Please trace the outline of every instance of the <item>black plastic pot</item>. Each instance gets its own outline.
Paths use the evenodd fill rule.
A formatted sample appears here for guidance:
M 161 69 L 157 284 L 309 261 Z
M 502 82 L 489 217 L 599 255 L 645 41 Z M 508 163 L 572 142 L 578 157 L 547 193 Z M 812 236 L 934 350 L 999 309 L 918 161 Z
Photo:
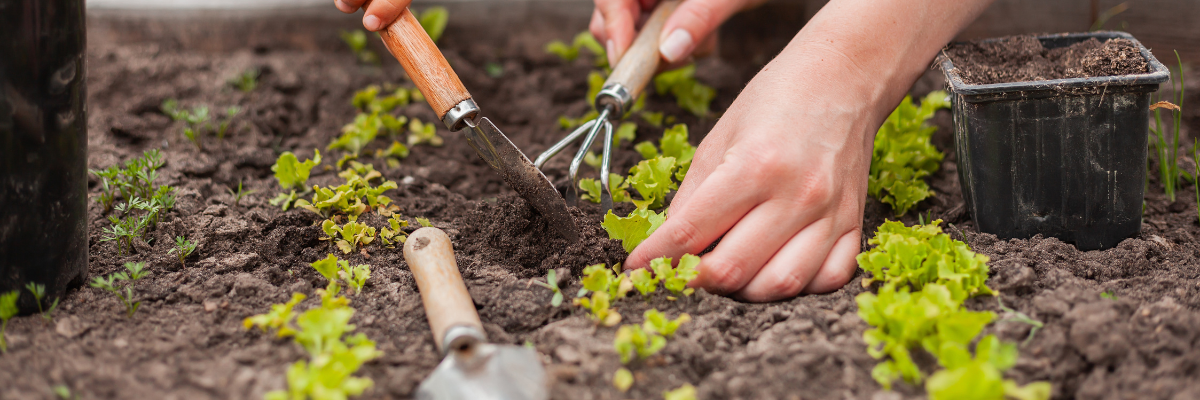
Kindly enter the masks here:
M 0 293 L 21 290 L 20 307 L 24 313 L 37 309 L 34 298 L 24 287 L 29 281 L 45 285 L 49 300 L 61 296 L 69 285 L 82 284 L 88 264 L 87 220 L 87 120 L 85 112 L 85 24 L 83 0 L 0 0 Z
M 965 84 L 948 57 L 940 63 L 951 90 L 958 169 L 963 195 L 979 230 L 1005 238 L 1027 238 L 1039 234 L 1073 243 L 1082 250 L 1109 248 L 1140 231 L 1147 165 L 1147 147 L 1150 94 L 1170 77 L 1168 69 L 1130 35 L 1117 32 L 1046 35 L 1038 38 L 1046 48 L 1064 47 L 1094 37 L 1102 41 L 1112 38 L 1132 39 L 1150 65 L 1150 72 L 1132 75 L 979 85 Z

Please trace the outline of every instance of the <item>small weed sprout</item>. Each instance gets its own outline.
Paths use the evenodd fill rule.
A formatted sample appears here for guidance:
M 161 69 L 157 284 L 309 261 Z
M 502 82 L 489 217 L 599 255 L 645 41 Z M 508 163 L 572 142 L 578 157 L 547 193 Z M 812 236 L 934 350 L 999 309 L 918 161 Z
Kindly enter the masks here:
M 112 226 L 102 228 L 104 235 L 100 241 L 116 241 L 118 254 L 126 254 L 126 248 L 131 255 L 133 248 L 133 240 L 142 236 L 146 228 L 156 226 L 161 212 L 166 209 L 166 205 L 173 205 L 174 197 L 170 196 L 168 201 L 161 197 L 147 201 L 134 197 L 129 202 L 118 204 L 115 208 L 124 218 L 111 215 L 107 217 Z M 135 209 L 145 212 L 139 215 L 132 214 Z
M 30 281 L 25 287 L 35 298 L 39 312 L 45 321 L 49 322 L 53 320 L 52 314 L 59 302 L 59 298 L 54 299 L 48 308 L 44 309 L 42 305 L 45 294 L 45 285 L 39 284 Z
M 237 106 L 231 106 L 226 109 L 225 116 L 218 125 L 216 133 L 218 140 L 223 140 L 228 129 L 232 122 L 233 118 L 237 116 L 241 112 L 241 108 Z
M 257 80 L 260 74 L 259 70 L 255 68 L 250 68 L 239 74 L 229 81 L 230 85 L 245 93 L 250 93 L 256 88 L 258 83 Z
M 137 310 L 142 301 L 132 302 L 134 294 L 132 290 L 133 282 L 146 276 L 149 272 L 144 269 L 145 264 L 141 262 L 128 262 L 123 265 L 127 271 L 118 272 L 102 277 L 95 277 L 90 284 L 90 286 L 108 291 L 118 297 L 118 298 L 126 308 L 127 317 L 131 318 Z M 123 293 L 120 281 L 127 281 L 123 288 Z
M 155 148 L 144 152 L 142 156 L 127 161 L 123 164 L 114 165 L 102 170 L 90 170 L 90 172 L 100 178 L 102 192 L 98 199 L 106 212 L 111 211 L 117 199 L 130 199 L 137 197 L 145 199 L 164 198 L 172 193 L 174 189 L 168 186 L 155 186 L 154 181 L 158 178 L 157 169 L 166 164 L 160 151 Z M 169 205 L 173 208 L 173 197 Z
M 19 296 L 19 291 L 14 290 L 0 295 L 0 353 L 7 353 L 7 342 L 5 336 L 6 327 L 9 320 L 18 314 L 18 309 L 16 303 Z
M 1024 313 L 1005 306 L 999 296 L 996 297 L 1000 309 L 1010 316 L 1003 319 L 1027 324 L 1031 326 L 1030 332 L 1022 344 L 1028 344 L 1039 330 L 1044 327 L 1044 323 L 1031 317 Z
M 194 243 L 182 236 L 177 236 L 175 238 L 174 247 L 167 253 L 172 254 L 177 256 L 182 266 L 186 267 L 185 259 L 193 253 L 197 246 L 198 245 Z
M 240 180 L 236 191 L 231 188 L 227 188 L 228 193 L 234 198 L 233 206 L 236 208 L 238 207 L 241 199 L 248 195 L 256 192 L 256 190 L 244 190 L 242 181 Z
M 557 275 L 556 270 L 552 269 L 547 272 L 546 282 L 534 280 L 533 283 L 551 290 L 553 294 L 551 301 L 551 306 L 556 307 L 560 306 L 563 300 L 563 295 L 561 290 L 558 285 Z

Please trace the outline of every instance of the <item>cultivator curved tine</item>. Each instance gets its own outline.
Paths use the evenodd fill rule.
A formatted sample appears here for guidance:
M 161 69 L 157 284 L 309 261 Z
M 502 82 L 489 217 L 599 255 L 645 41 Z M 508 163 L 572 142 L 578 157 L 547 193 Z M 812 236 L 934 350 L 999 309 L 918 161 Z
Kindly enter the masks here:
M 554 157 L 566 147 L 588 131 L 596 122 L 596 120 L 590 120 L 585 123 L 573 131 L 563 139 L 553 145 L 538 156 L 534 161 L 534 166 L 540 170 L 549 159 Z
M 613 143 L 613 125 L 609 122 L 604 120 L 603 125 L 605 132 L 603 150 L 600 169 L 601 195 L 601 214 L 607 214 L 613 207 L 613 200 L 609 180 L 610 161 Z
M 571 185 L 570 189 L 571 195 L 566 199 L 569 206 L 575 206 L 579 197 L 578 179 L 577 176 L 579 168 L 583 162 L 598 133 L 604 126 L 608 126 L 611 132 L 611 124 L 606 120 L 609 113 L 608 109 L 604 109 L 595 120 L 596 123 L 592 125 L 570 165 L 569 174 Z

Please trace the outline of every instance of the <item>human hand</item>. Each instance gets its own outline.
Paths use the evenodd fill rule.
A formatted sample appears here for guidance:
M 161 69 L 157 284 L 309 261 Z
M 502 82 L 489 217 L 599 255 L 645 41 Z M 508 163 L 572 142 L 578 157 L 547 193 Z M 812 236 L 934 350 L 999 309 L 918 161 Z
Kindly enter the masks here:
M 762 3 L 767 0 L 687 0 L 680 4 L 664 24 L 659 40 L 659 52 L 669 64 L 678 65 L 694 54 L 701 55 L 711 52 L 716 46 L 716 31 L 719 25 L 735 13 Z M 595 6 L 589 29 L 595 38 L 605 44 L 610 66 L 615 64 L 632 43 L 636 35 L 636 25 L 644 13 L 652 10 L 659 0 L 595 0 Z
M 412 0 L 335 0 L 335 6 L 341 11 L 348 14 L 355 13 L 361 8 L 365 10 L 363 20 L 363 25 L 365 29 L 372 32 L 381 30 L 392 24 L 411 3 Z

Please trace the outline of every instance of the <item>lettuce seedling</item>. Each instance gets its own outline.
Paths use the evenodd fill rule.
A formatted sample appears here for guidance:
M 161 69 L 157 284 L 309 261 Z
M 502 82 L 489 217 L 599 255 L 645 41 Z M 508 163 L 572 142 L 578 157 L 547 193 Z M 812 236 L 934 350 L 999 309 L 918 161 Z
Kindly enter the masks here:
M 437 135 L 437 126 L 433 123 L 424 123 L 416 118 L 412 118 L 409 122 L 409 135 L 407 141 L 409 147 L 415 146 L 419 144 L 428 144 L 435 147 L 443 146 L 444 142 L 443 138 Z
M 716 89 L 698 82 L 695 78 L 695 64 L 690 65 L 674 70 L 661 73 L 654 77 L 656 93 L 664 95 L 669 93 L 674 96 L 679 106 L 697 116 L 704 117 L 710 113 L 710 105 L 716 94 Z
M 375 343 L 360 333 L 347 339 L 345 343 L 339 341 L 328 351 L 315 356 L 308 362 L 301 360 L 293 364 L 287 371 L 288 389 L 284 391 L 273 391 L 266 394 L 265 400 L 328 399 L 345 399 L 351 396 L 358 396 L 373 385 L 373 381 L 369 378 L 351 376 L 364 364 L 382 355 L 376 348 Z
M 359 62 L 365 64 L 380 64 L 380 59 L 374 52 L 367 48 L 367 34 L 362 30 L 355 30 L 353 31 L 344 31 L 340 34 L 342 39 L 355 55 Z
M 418 18 L 420 24 L 432 40 L 436 43 L 440 38 L 444 32 L 448 22 L 449 15 L 448 10 L 444 7 L 437 6 L 428 8 L 421 12 Z
M 7 323 L 12 318 L 17 315 L 18 311 L 16 303 L 19 297 L 19 291 L 14 290 L 0 295 L 0 353 L 7 353 L 7 343 L 5 335 Z
M 421 227 L 433 227 L 433 225 L 430 221 L 429 219 L 421 217 L 417 217 L 416 220 Z
M 334 240 L 336 245 L 344 254 L 348 254 L 355 250 L 360 246 L 365 246 L 369 244 L 374 240 L 376 232 L 375 228 L 357 222 L 352 217 L 350 221 L 339 227 L 332 219 L 326 220 L 322 223 L 322 231 L 329 237 L 322 240 Z
M 398 108 L 408 105 L 413 99 L 413 93 L 417 89 L 398 88 L 390 95 L 379 97 L 380 89 L 379 85 L 370 85 L 365 88 L 356 92 L 351 102 L 354 107 L 366 112 L 373 114 L 379 114 L 384 118 L 391 117 L 393 123 L 399 119 L 386 114 Z M 396 130 L 393 126 L 388 129 Z M 405 119 L 402 115 L 400 119 Z
M 176 255 L 181 263 L 182 267 L 186 267 L 185 259 L 193 253 L 197 246 L 198 245 L 194 243 L 182 236 L 177 236 L 175 239 L 174 247 L 167 253 Z
M 565 61 L 572 61 L 578 58 L 581 49 L 586 49 L 595 56 L 595 65 L 600 68 L 607 68 L 608 64 L 606 50 L 588 31 L 577 34 L 574 38 L 570 46 L 561 41 L 556 40 L 547 44 L 546 51 L 559 57 Z
M 658 112 L 642 111 L 639 115 L 642 119 L 644 121 L 653 126 L 657 128 L 661 128 L 664 124 L 664 112 Z M 650 156 L 645 158 L 651 158 Z
M 341 135 L 328 145 L 326 149 L 339 149 L 346 150 L 352 156 L 357 157 L 365 147 L 375 139 L 380 129 L 384 127 L 378 113 L 366 114 L 361 113 L 357 115 L 352 123 L 343 126 Z M 345 159 L 339 161 L 337 166 L 340 170 Z
M 93 278 L 90 286 L 108 291 L 118 297 L 122 304 L 126 307 L 127 317 L 131 318 L 137 310 L 142 301 L 133 302 L 134 295 L 132 290 L 133 282 L 147 275 L 149 272 L 144 269 L 145 265 L 143 262 L 125 262 L 124 267 L 127 271 L 117 272 L 106 276 Z M 128 282 L 124 285 L 124 292 L 121 291 L 120 281 Z
M 622 364 L 627 364 L 635 359 L 640 360 L 645 359 L 659 352 L 666 344 L 666 339 L 662 336 L 656 333 L 644 331 L 640 325 L 632 324 L 622 326 L 618 329 L 614 342 L 614 348 L 619 355 Z
M 607 293 L 610 299 L 619 299 L 624 297 L 629 291 L 633 290 L 633 284 L 627 275 L 620 272 L 620 264 L 615 265 L 610 269 L 604 264 L 596 264 L 584 268 L 581 283 L 583 287 L 576 296 L 583 296 L 587 291 L 598 292 L 603 292 Z
M 380 178 L 381 174 L 370 165 L 355 162 L 351 162 L 351 168 L 338 174 L 348 182 L 344 184 L 333 188 L 322 188 L 314 186 L 314 193 L 311 201 L 300 199 L 295 202 L 295 206 L 312 211 L 326 218 L 330 217 L 335 213 L 339 212 L 355 217 L 368 210 L 368 206 L 373 207 L 385 206 L 391 203 L 391 199 L 381 193 L 398 187 L 394 181 L 385 181 L 376 187 L 372 187 L 368 180 Z M 366 204 L 362 203 L 364 199 L 368 200 Z
M 682 294 L 686 296 L 694 292 L 694 288 L 688 288 L 687 284 L 696 277 L 698 276 L 698 272 L 695 268 L 700 263 L 700 257 L 689 254 L 684 254 L 680 259 L 678 266 L 672 268 L 672 259 L 668 257 L 662 257 L 652 260 L 650 264 L 650 269 L 654 271 L 657 279 L 663 282 L 665 288 L 675 294 Z
M 578 118 L 571 118 L 564 116 L 560 116 L 558 121 L 560 126 L 563 130 L 572 130 L 582 125 L 588 121 L 592 120 L 598 117 L 598 112 L 594 110 L 590 110 L 582 116 Z
M 609 185 L 612 196 L 613 203 L 628 202 L 632 200 L 628 192 L 629 185 L 621 175 L 609 173 Z M 601 183 L 599 179 L 590 178 L 580 179 L 579 184 L 580 188 L 584 193 L 580 196 L 583 200 L 597 203 L 601 203 Z
M 934 373 L 925 385 L 931 400 L 944 400 L 969 398 L 990 399 L 1012 398 L 1022 400 L 1048 400 L 1053 392 L 1049 382 L 1034 382 L 1022 387 L 1014 381 L 1002 379 L 1003 372 L 1015 365 L 1018 355 L 1015 345 L 1002 342 L 993 335 L 987 335 L 980 340 L 976 347 L 975 357 L 971 356 L 965 344 L 948 344 L 941 353 L 939 363 L 947 369 Z
M 990 295 L 994 292 L 986 286 L 989 257 L 973 252 L 965 243 L 952 239 L 937 226 L 942 222 L 937 220 L 930 224 L 908 227 L 897 221 L 887 221 L 879 227 L 875 236 L 868 241 L 874 248 L 857 256 L 859 266 L 871 276 L 863 279 L 864 287 L 878 280 L 893 285 L 909 284 L 917 291 L 929 283 L 940 282 L 950 290 L 954 299 L 959 302 L 974 295 Z
M 648 269 L 641 268 L 643 269 L 636 269 L 630 273 L 630 279 L 634 287 L 644 298 L 648 299 L 649 297 L 657 288 L 659 281 Z
M 665 130 L 660 143 L 662 150 L 661 155 L 658 148 L 648 141 L 637 144 L 634 149 L 645 159 L 650 160 L 662 156 L 675 158 L 677 169 L 675 175 L 676 180 L 682 182 L 688 171 L 696 150 L 695 146 L 690 145 L 688 138 L 688 127 L 684 124 L 677 124 Z
M 331 296 L 336 296 L 340 289 L 340 282 L 345 282 L 348 287 L 353 288 L 356 294 L 360 293 L 370 275 L 370 270 L 368 265 L 364 265 L 350 266 L 348 261 L 342 260 L 338 260 L 334 254 L 328 254 L 326 258 L 321 260 L 315 261 L 310 265 L 330 282 L 325 291 Z
M 594 291 L 590 299 L 585 297 L 576 298 L 573 303 L 586 309 L 590 312 L 589 317 L 599 325 L 607 327 L 614 326 L 621 322 L 621 315 L 610 307 L 610 295 L 605 291 Z
M 626 252 L 632 252 L 634 248 L 653 233 L 666 220 L 666 214 L 643 209 L 633 210 L 627 217 L 617 217 L 611 209 L 607 212 L 601 225 L 606 231 L 610 239 L 620 240 Z
M 613 386 L 623 393 L 627 392 L 631 387 L 634 382 L 634 378 L 630 370 L 621 366 L 613 375 Z
M 396 244 L 403 244 L 408 236 L 400 229 L 408 226 L 408 221 L 400 218 L 398 214 L 392 214 L 388 220 L 388 227 L 381 228 L 379 236 L 385 246 L 389 248 L 394 248 Z
M 875 140 L 868 182 L 868 191 L 870 195 L 891 206 L 898 216 L 902 215 L 921 201 L 934 194 L 923 179 L 937 170 L 944 156 L 932 145 L 931 138 L 937 128 L 927 125 L 926 121 L 932 117 L 938 109 L 947 108 L 950 104 L 945 91 L 935 91 L 926 96 L 919 107 L 913 105 L 912 98 L 907 96 L 888 117 L 877 133 Z
M 42 303 L 45 296 L 45 285 L 39 284 L 30 281 L 25 287 L 35 298 L 39 311 L 44 320 L 48 322 L 52 321 L 53 317 L 52 314 L 59 302 L 59 298 L 54 299 L 50 306 L 44 310 L 43 309 Z
M 563 302 L 563 295 L 561 290 L 558 285 L 556 270 L 552 269 L 547 272 L 546 281 L 544 282 L 534 280 L 533 283 L 551 290 L 553 294 L 551 301 L 551 305 L 554 307 L 558 307 Z
M 256 88 L 258 83 L 257 80 L 261 72 L 256 68 L 250 68 L 230 79 L 228 83 L 233 87 L 245 93 L 250 93 Z
M 271 306 L 271 311 L 265 314 L 260 314 L 245 318 L 243 324 L 246 329 L 250 329 L 253 327 L 258 327 L 264 332 L 270 329 L 277 330 L 277 337 L 286 337 L 294 335 L 296 331 L 291 327 L 291 323 L 295 316 L 294 307 L 307 297 L 301 293 L 293 293 L 291 300 L 284 304 L 275 304 Z
M 638 209 L 658 209 L 663 207 L 667 193 L 678 188 L 678 183 L 672 179 L 676 171 L 677 165 L 675 157 L 658 157 L 648 160 L 644 160 L 631 168 L 628 180 L 631 186 L 641 196 L 643 200 L 632 200 Z
M 376 155 L 377 158 L 385 158 L 387 166 L 390 168 L 398 168 L 400 164 L 400 160 L 406 158 L 410 152 L 407 146 L 397 141 L 393 141 L 390 147 L 384 150 L 377 150 Z
M 689 383 L 686 383 L 682 386 L 672 390 L 663 392 L 664 400 L 697 400 L 697 391 L 695 387 Z
M 285 152 L 281 154 L 271 169 L 281 188 L 291 193 L 281 193 L 269 202 L 273 205 L 280 206 L 285 211 L 302 195 L 307 194 L 308 190 L 306 183 L 313 167 L 320 164 L 321 160 L 319 150 L 314 150 L 315 155 L 312 159 L 302 162 L 291 152 Z M 298 189 L 301 193 L 297 194 Z
M 643 328 L 646 332 L 660 335 L 668 338 L 673 336 L 679 326 L 691 320 L 691 316 L 684 312 L 674 320 L 670 320 L 662 313 L 655 309 L 649 309 L 644 314 Z

